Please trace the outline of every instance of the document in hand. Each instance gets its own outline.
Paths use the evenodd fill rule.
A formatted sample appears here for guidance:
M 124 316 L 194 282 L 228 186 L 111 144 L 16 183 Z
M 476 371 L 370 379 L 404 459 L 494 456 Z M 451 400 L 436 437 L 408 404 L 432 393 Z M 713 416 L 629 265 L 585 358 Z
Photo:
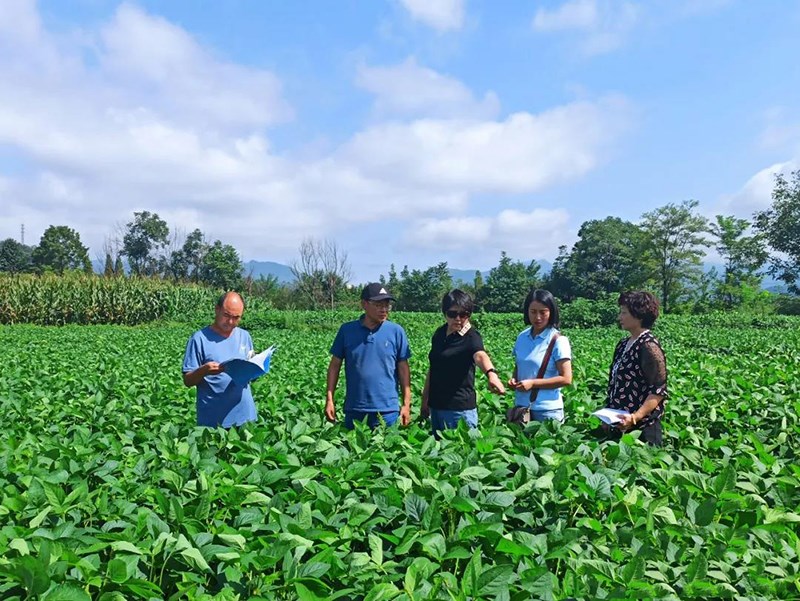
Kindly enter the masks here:
M 606 424 L 613 425 L 621 421 L 621 417 L 624 416 L 630 415 L 629 411 L 615 409 L 606 407 L 592 413 L 592 415 L 597 417 Z
M 236 358 L 223 362 L 224 372 L 238 385 L 243 387 L 248 385 L 252 381 L 269 372 L 271 357 L 276 348 L 274 345 L 264 351 L 247 359 Z

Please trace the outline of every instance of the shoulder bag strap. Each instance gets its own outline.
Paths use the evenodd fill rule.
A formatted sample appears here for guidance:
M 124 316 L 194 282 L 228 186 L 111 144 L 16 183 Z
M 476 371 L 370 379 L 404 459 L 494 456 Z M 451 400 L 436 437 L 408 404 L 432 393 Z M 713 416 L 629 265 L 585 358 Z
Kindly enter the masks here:
M 552 337 L 547 348 L 536 379 L 542 379 L 548 366 L 557 338 L 561 335 L 557 331 Z M 538 395 L 539 389 L 535 388 L 531 390 L 530 397 L 530 404 L 533 405 Z

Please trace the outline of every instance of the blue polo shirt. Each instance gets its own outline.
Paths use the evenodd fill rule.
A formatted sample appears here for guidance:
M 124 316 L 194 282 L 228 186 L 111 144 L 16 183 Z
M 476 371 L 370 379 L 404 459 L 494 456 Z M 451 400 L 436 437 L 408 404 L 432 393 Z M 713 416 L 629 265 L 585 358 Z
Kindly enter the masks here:
M 199 426 L 215 427 L 220 425 L 226 428 L 240 425 L 257 419 L 256 409 L 249 385 L 242 387 L 238 385 L 225 373 L 204 377 L 197 386 L 197 422 Z M 183 364 L 183 373 L 191 372 L 208 362 L 213 361 L 221 363 L 232 358 L 246 358 L 249 351 L 254 350 L 250 334 L 237 326 L 227 338 L 220 335 L 209 326 L 193 334 L 187 344 Z
M 517 368 L 517 380 L 537 378 L 541 364 L 553 334 L 558 331 L 554 328 L 547 328 L 535 337 L 531 335 L 531 328 L 529 327 L 520 333 L 514 345 L 513 352 Z M 571 349 L 569 341 L 565 336 L 560 335 L 554 346 L 550 360 L 546 368 L 543 378 L 556 377 L 558 373 L 556 362 L 563 359 L 571 359 Z M 531 410 L 550 410 L 563 408 L 563 400 L 560 389 L 539 389 L 535 404 L 531 406 Z M 530 402 L 530 392 L 519 391 L 515 393 L 515 405 L 520 406 L 528 406 Z
M 332 355 L 344 361 L 346 384 L 345 411 L 379 412 L 399 410 L 399 382 L 397 372 L 397 362 L 409 360 L 411 354 L 406 334 L 401 326 L 386 320 L 373 331 L 362 324 L 363 315 L 361 319 L 345 323 L 340 328 L 330 349 Z

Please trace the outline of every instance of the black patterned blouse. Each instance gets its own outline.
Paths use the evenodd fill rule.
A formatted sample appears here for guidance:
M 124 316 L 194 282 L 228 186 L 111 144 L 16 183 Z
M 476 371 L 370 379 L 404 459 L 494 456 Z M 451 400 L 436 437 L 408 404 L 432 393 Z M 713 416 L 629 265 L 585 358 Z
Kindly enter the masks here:
M 664 397 L 657 407 L 643 420 L 637 423 L 636 428 L 643 428 L 662 416 L 668 395 L 667 386 L 667 372 L 665 356 L 660 344 L 650 331 L 644 331 L 627 351 L 625 348 L 629 338 L 622 339 L 616 347 L 609 375 L 607 406 L 611 408 L 626 410 L 632 413 L 639 409 L 650 394 L 659 395 Z

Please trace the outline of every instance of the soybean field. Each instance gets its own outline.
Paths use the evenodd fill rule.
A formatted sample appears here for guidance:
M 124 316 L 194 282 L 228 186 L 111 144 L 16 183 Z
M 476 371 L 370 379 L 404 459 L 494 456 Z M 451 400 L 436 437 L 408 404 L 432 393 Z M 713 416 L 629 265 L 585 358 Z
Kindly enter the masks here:
M 565 391 L 567 423 L 530 424 L 525 431 L 502 423 L 509 400 L 491 395 L 478 376 L 480 430 L 451 430 L 436 442 L 417 417 L 431 335 L 441 319 L 435 315 L 397 313 L 391 317 L 406 328 L 411 341 L 414 422 L 409 428 L 347 431 L 322 419 L 328 350 L 338 322 L 356 315 L 284 314 L 246 322 L 258 349 L 278 343 L 270 374 L 253 384 L 259 422 L 230 431 L 195 428 L 194 390 L 183 387 L 180 370 L 186 339 L 199 324 L 0 326 L 0 598 L 60 600 L 184 599 L 419 600 L 515 599 L 800 599 L 800 320 L 788 318 L 666 317 L 654 328 L 667 353 L 671 397 L 665 413 L 665 448 L 653 450 L 628 434 L 619 442 L 599 442 L 589 433 L 598 423 L 589 413 L 602 405 L 612 351 L 622 334 L 617 328 L 565 329 L 573 348 L 574 385 Z M 512 373 L 511 346 L 522 325 L 521 316 L 475 316 L 489 352 L 504 380 Z M 341 381 L 337 399 L 340 412 L 344 395 Z

